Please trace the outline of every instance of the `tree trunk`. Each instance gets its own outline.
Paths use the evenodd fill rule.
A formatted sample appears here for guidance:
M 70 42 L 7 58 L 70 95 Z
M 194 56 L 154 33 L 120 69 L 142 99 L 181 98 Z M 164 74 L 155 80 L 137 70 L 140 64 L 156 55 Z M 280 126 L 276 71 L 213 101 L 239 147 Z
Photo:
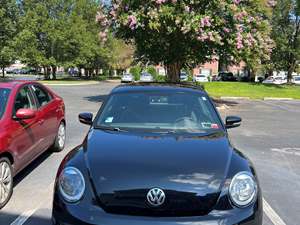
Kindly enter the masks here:
M 57 67 L 55 66 L 50 67 L 52 68 L 52 79 L 55 80 L 56 80 L 56 75 Z
M 5 68 L 3 66 L 2 71 L 2 77 L 5 78 Z
M 273 71 L 274 73 L 273 69 L 270 69 L 268 72 L 268 77 L 273 76 Z M 265 79 L 267 78 L 266 76 Z
M 176 83 L 180 81 L 180 77 L 181 65 L 180 63 L 172 63 L 174 64 L 170 64 L 166 66 L 167 68 L 167 75 L 168 81 L 172 83 Z
M 228 66 L 224 56 L 219 56 L 218 71 L 219 72 L 224 72 L 228 71 Z
M 47 81 L 49 78 L 48 67 L 46 66 L 42 67 L 44 68 L 44 77 Z
M 287 82 L 290 83 L 292 82 L 292 77 L 293 79 L 292 74 L 294 72 L 296 65 L 296 63 L 294 59 L 292 63 L 291 61 L 289 68 L 288 67 Z
M 250 71 L 250 80 L 251 82 L 255 81 L 256 73 L 257 75 L 257 70 L 253 68 L 251 68 Z

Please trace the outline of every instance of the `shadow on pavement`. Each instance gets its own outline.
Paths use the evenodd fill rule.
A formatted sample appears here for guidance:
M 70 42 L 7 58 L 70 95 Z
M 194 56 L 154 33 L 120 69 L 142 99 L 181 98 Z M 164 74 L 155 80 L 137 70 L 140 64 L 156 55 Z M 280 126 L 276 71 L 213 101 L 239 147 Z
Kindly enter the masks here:
M 90 96 L 84 97 L 84 99 L 91 102 L 95 102 L 100 103 L 98 102 L 102 103 L 108 96 L 109 95 L 97 95 L 95 96 Z
M 228 106 L 235 106 L 239 104 L 239 102 L 227 100 L 217 99 L 213 99 L 213 101 L 216 105 L 217 106 L 227 105 Z
M 33 225 L 52 225 L 52 222 L 50 218 L 48 218 L 41 216 L 37 215 L 33 215 L 24 223 L 17 223 L 15 224 Z M 0 211 L 0 224 L 3 225 L 8 225 L 13 223 L 20 215 L 3 212 Z
M 52 155 L 52 152 L 49 150 L 43 153 L 36 159 L 32 162 L 20 172 L 14 177 L 14 187 L 15 187 L 28 175 L 40 165 L 48 158 Z

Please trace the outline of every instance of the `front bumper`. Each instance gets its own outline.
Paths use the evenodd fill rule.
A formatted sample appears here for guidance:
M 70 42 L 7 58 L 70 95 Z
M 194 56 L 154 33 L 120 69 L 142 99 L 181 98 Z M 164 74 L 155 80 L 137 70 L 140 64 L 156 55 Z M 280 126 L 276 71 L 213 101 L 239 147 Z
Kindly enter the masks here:
M 130 216 L 111 214 L 105 212 L 99 206 L 91 204 L 91 205 L 78 204 L 73 205 L 67 204 L 60 204 L 54 203 L 52 219 L 54 225 L 128 225 L 199 225 L 262 225 L 262 211 L 260 206 L 258 210 L 255 206 L 243 209 L 221 210 L 213 210 L 207 216 L 189 217 L 148 217 Z

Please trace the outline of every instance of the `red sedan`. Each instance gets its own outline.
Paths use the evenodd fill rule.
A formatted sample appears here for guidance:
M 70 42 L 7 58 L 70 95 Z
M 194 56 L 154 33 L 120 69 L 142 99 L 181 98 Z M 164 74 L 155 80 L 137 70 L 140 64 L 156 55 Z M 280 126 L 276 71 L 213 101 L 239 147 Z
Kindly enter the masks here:
M 8 202 L 12 194 L 13 188 L 13 176 L 15 175 L 41 154 L 50 148 L 52 151 L 60 151 L 64 149 L 66 137 L 65 106 L 62 98 L 55 94 L 51 90 L 39 83 L 35 82 L 14 81 L 12 82 L 0 82 L 0 210 Z

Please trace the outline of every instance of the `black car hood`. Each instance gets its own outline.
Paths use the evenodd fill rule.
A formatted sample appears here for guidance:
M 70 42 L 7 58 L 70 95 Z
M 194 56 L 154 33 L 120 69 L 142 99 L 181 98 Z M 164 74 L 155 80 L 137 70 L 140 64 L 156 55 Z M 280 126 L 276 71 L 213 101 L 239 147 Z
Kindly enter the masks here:
M 100 205 L 108 212 L 123 214 L 130 214 L 148 216 L 171 216 L 202 215 L 207 213 L 213 208 L 216 203 L 226 176 L 231 157 L 232 151 L 226 134 L 221 132 L 206 136 L 155 135 L 143 134 L 133 134 L 118 132 L 114 132 L 92 129 L 85 141 L 84 145 L 87 166 L 90 172 L 91 179 Z M 160 188 L 166 193 L 166 201 L 161 207 L 151 207 L 147 200 L 146 195 L 151 188 Z

